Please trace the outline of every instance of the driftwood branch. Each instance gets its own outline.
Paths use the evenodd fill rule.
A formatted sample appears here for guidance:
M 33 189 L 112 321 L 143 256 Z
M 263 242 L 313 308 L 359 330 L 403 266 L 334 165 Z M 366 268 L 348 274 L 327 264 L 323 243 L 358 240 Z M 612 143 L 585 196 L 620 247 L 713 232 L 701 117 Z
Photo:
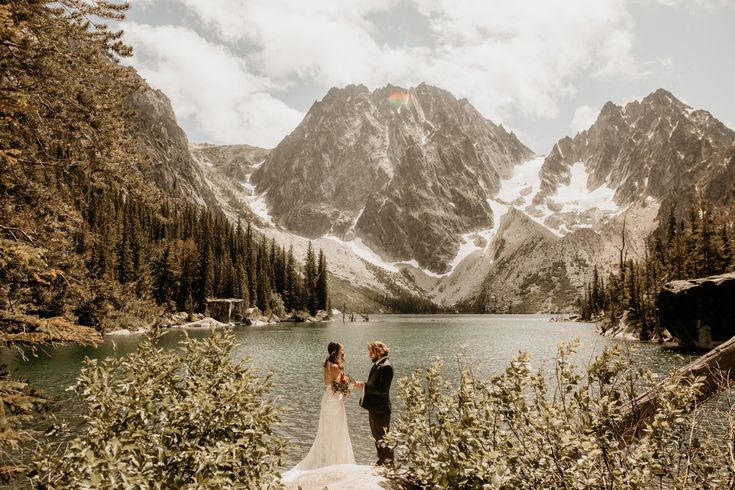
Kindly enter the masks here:
M 27 233 L 21 229 L 16 227 L 8 227 L 0 224 L 0 229 L 9 232 L 15 241 L 19 241 L 17 237 L 13 231 L 21 233 L 30 244 L 35 247 L 35 243 L 33 241 Z
M 714 396 L 727 387 L 735 374 L 735 336 L 687 365 L 677 370 L 672 376 L 679 376 L 685 380 L 693 380 L 698 379 L 701 383 L 698 390 L 696 401 L 698 405 Z M 644 421 L 654 415 L 659 404 L 659 397 L 667 381 L 666 379 L 635 399 L 628 407 L 628 415 L 619 426 L 619 433 L 626 437 L 636 437 L 643 425 Z

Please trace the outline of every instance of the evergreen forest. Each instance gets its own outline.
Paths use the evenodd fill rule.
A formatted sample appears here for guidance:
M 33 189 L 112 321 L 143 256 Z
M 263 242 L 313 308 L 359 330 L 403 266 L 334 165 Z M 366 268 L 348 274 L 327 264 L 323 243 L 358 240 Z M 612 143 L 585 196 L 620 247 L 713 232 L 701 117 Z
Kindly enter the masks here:
M 629 313 L 632 321 L 638 324 L 641 339 L 660 338 L 661 329 L 656 312 L 656 301 L 659 292 L 665 283 L 670 281 L 703 277 L 725 273 L 735 269 L 735 249 L 732 244 L 735 231 L 735 209 L 716 206 L 711 202 L 700 197 L 689 208 L 686 213 L 678 214 L 675 206 L 670 207 L 667 219 L 646 238 L 644 256 L 639 259 L 628 258 L 624 237 L 617 264 L 612 265 L 608 274 L 604 274 L 595 265 L 591 280 L 586 284 L 583 297 L 578 302 L 580 314 L 584 320 L 598 319 L 605 324 L 616 323 L 624 311 Z

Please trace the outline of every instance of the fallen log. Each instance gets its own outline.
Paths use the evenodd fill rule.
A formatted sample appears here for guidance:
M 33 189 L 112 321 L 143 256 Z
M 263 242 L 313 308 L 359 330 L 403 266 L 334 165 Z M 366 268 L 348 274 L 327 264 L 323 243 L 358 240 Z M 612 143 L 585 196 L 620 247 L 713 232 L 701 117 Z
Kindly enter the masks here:
M 696 399 L 698 404 L 704 402 L 729 386 L 735 372 L 735 336 L 687 365 L 675 371 L 671 376 L 677 376 L 686 382 L 693 382 L 698 379 L 700 383 Z M 619 433 L 626 437 L 636 437 L 647 419 L 654 415 L 658 407 L 660 395 L 669 378 L 663 380 L 645 393 L 639 396 L 629 404 L 628 414 L 619 426 Z

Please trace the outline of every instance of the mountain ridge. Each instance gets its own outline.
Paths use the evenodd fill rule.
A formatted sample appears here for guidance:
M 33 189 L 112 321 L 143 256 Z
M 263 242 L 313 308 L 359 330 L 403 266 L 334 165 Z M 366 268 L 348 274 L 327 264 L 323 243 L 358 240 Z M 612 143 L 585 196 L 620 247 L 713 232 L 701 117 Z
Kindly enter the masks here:
M 440 189 L 427 196 L 425 176 L 419 167 L 427 163 L 420 151 L 421 142 L 438 126 L 435 119 L 451 120 L 451 116 L 426 115 L 442 104 L 435 101 L 432 107 L 410 90 L 435 90 L 439 101 L 451 93 L 423 84 L 408 90 L 390 85 L 371 92 L 364 84 L 331 89 L 322 100 L 315 102 L 298 128 L 281 143 L 319 149 L 327 162 L 319 175 L 323 177 L 340 165 L 338 144 L 359 145 L 359 132 L 325 133 L 318 126 L 345 103 L 376 110 L 370 97 L 377 93 L 391 109 L 391 118 L 412 118 L 420 123 L 398 137 L 404 142 L 410 165 L 386 165 L 385 152 L 369 154 L 377 164 L 370 167 L 381 191 L 397 178 L 410 183 L 397 196 L 389 193 L 368 199 L 362 209 L 358 200 L 338 210 L 325 212 L 328 232 L 310 237 L 335 248 L 336 255 L 356 253 L 355 240 L 378 260 L 358 274 L 371 274 L 375 265 L 385 271 L 380 280 L 399 281 L 402 287 L 446 306 L 461 305 L 474 311 L 488 311 L 489 298 L 505 297 L 521 311 L 557 310 L 580 291 L 593 265 L 604 268 L 618 258 L 624 229 L 627 253 L 633 258 L 642 251 L 642 239 L 654 229 L 675 196 L 683 209 L 693 192 L 675 193 L 670 181 L 650 182 L 651 193 L 643 185 L 644 177 L 671 177 L 671 170 L 661 170 L 661 161 L 678 152 L 706 157 L 700 161 L 681 157 L 681 181 L 689 180 L 706 187 L 706 194 L 727 202 L 727 183 L 735 179 L 735 146 L 729 146 L 733 132 L 705 111 L 692 109 L 663 88 L 623 106 L 607 102 L 590 128 L 560 139 L 546 157 L 528 160 L 531 151 L 524 147 L 523 156 L 492 169 L 497 177 L 484 180 L 475 198 L 487 201 L 486 220 L 469 221 L 461 227 L 440 229 L 446 235 L 454 234 L 453 240 L 427 240 L 418 228 L 406 227 L 397 217 L 402 204 L 414 199 L 413 216 L 428 221 L 446 211 L 446 205 L 435 206 L 431 199 L 454 203 L 456 190 L 445 182 L 433 184 Z M 278 173 L 268 166 L 274 148 L 252 172 L 251 194 L 259 199 L 260 210 L 284 236 L 303 235 L 299 230 L 288 230 L 271 205 L 269 171 L 272 179 L 287 175 L 288 200 L 293 201 L 295 193 L 306 192 L 309 187 L 295 184 L 282 167 Z M 420 236 L 424 246 L 441 250 L 443 267 L 432 266 L 413 248 L 401 249 L 408 235 Z M 476 113 L 468 101 L 451 97 L 454 111 Z M 532 249 L 509 245 L 524 240 L 546 244 Z M 452 162 L 460 168 L 473 168 L 461 159 L 468 153 L 456 152 L 459 157 Z M 528 286 L 534 277 L 546 285 L 539 289 Z M 398 102 L 390 106 L 391 89 L 398 92 Z M 375 277 L 361 282 L 376 288 Z M 338 117 L 351 120 L 349 108 Z M 308 146 L 314 138 L 323 142 L 321 146 Z M 556 284 L 568 284 L 561 296 Z M 354 179 L 357 186 L 366 184 L 364 177 Z M 399 243 L 386 246 L 386 235 Z M 642 161 L 646 176 L 635 166 Z M 502 129 L 509 140 L 518 138 Z M 475 147 L 470 139 L 463 145 Z M 565 298 L 554 302 L 554 295 Z
M 278 224 L 289 230 L 314 238 L 331 234 L 348 241 L 358 237 L 388 261 L 395 262 L 415 259 L 421 266 L 436 272 L 445 272 L 456 254 L 462 233 L 492 226 L 492 211 L 485 202 L 487 193 L 497 190 L 500 178 L 509 174 L 513 165 L 531 156 L 531 151 L 513 135 L 486 119 L 467 102 L 458 101 L 448 91 L 422 84 L 409 90 L 389 85 L 371 92 L 364 86 L 351 85 L 342 89 L 333 88 L 309 110 L 302 123 L 273 150 L 252 177 L 258 192 L 264 194 L 272 215 Z M 418 237 L 425 237 L 436 246 L 429 249 Z M 425 205 L 434 202 L 431 216 L 425 214 Z

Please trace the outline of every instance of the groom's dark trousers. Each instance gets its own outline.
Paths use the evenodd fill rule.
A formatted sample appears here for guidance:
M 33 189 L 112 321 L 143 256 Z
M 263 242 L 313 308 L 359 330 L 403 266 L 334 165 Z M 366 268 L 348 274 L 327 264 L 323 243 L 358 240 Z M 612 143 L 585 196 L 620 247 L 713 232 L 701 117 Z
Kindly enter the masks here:
M 389 448 L 381 447 L 380 442 L 389 430 L 391 414 L 390 387 L 393 377 L 393 370 L 388 358 L 383 358 L 372 367 L 367 381 L 364 386 L 363 396 L 359 404 L 369 412 L 369 421 L 372 435 L 375 441 L 378 457 L 378 464 L 383 464 L 393 460 L 393 452 Z

